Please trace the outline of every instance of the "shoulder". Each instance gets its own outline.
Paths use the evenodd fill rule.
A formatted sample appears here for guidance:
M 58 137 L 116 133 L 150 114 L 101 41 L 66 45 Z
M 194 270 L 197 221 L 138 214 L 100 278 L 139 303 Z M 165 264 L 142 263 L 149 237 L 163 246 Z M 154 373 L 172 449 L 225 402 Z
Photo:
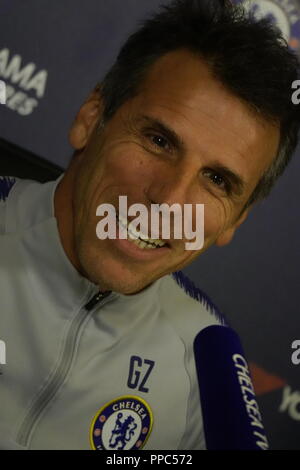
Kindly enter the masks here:
M 13 188 L 16 184 L 18 179 L 14 177 L 10 176 L 0 176 L 0 235 L 2 232 L 2 234 L 6 232 L 6 217 L 8 201 L 9 198 Z
M 11 192 L 12 187 L 13 187 L 17 180 L 17 178 L 9 176 L 0 176 L 0 200 L 1 202 L 5 202 L 8 197 L 10 192 Z
M 199 393 L 199 385 L 195 359 L 194 346 L 194 341 L 199 332 L 205 328 L 212 325 L 228 325 L 224 315 L 216 305 L 210 298 L 201 288 L 196 286 L 192 280 L 181 271 L 177 271 L 161 278 L 159 293 L 159 298 L 162 311 L 169 323 L 173 328 L 174 332 L 180 339 L 184 346 L 184 358 L 182 364 L 188 377 L 189 385 L 189 393 L 187 397 L 186 412 L 186 425 L 181 438 L 178 449 L 205 449 L 206 445 L 203 424 L 201 401 Z
M 52 217 L 54 213 L 53 204 L 54 191 L 60 179 L 43 183 L 34 180 L 17 178 L 10 176 L 0 176 L 0 234 L 16 233 L 34 226 L 44 220 Z
M 191 279 L 181 271 L 176 271 L 169 275 L 165 276 L 160 284 L 159 298 L 162 309 L 168 319 L 173 325 L 177 333 L 185 343 L 191 344 L 198 333 L 204 328 L 214 324 L 227 325 L 228 323 L 225 316 L 217 306 L 205 292 L 195 285 Z

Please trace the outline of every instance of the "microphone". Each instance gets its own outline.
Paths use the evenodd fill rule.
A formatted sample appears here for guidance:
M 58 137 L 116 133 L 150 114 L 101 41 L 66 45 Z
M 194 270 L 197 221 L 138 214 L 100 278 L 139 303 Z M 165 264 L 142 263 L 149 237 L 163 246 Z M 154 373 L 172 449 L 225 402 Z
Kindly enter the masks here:
M 213 325 L 203 329 L 196 337 L 194 341 L 194 350 L 200 395 L 207 450 L 267 450 L 269 447 L 252 383 L 248 366 L 239 337 L 229 326 Z

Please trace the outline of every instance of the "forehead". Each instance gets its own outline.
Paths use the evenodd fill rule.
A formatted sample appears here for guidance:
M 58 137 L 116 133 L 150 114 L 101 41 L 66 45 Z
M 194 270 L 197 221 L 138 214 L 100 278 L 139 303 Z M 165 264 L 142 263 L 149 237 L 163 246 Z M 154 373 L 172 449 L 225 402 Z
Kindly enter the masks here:
M 260 117 L 244 102 L 230 91 L 215 77 L 206 62 L 191 52 L 184 50 L 176 50 L 161 57 L 150 67 L 140 88 L 138 96 L 132 101 L 132 111 L 137 114 L 143 109 L 143 115 L 147 114 L 154 118 L 158 118 L 174 130 L 185 143 L 188 148 L 209 159 L 221 157 L 243 174 L 248 185 L 249 193 L 254 188 L 259 178 L 268 167 L 277 153 L 279 142 L 279 129 L 277 125 L 271 123 Z

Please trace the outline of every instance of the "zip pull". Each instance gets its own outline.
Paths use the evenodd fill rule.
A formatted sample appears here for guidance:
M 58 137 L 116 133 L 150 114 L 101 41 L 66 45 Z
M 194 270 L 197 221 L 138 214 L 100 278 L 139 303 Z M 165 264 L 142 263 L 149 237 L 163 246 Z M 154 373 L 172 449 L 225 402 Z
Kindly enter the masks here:
M 103 292 L 99 291 L 98 293 L 93 296 L 85 306 L 84 308 L 89 311 L 93 309 L 99 301 L 111 294 L 112 291 L 107 291 Z

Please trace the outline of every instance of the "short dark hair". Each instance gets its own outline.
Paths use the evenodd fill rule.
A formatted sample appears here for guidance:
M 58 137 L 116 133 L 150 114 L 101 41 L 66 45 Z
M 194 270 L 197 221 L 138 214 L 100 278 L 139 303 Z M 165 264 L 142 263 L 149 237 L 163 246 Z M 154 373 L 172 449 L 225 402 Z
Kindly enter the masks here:
M 299 64 L 297 57 L 289 48 L 279 29 L 266 18 L 258 19 L 246 12 L 241 5 L 232 4 L 229 0 L 175 0 L 161 7 L 157 13 L 142 23 L 140 29 L 130 36 L 121 49 L 115 62 L 104 78 L 100 85 L 104 105 L 103 122 L 107 122 L 124 102 L 136 96 L 149 68 L 158 58 L 171 51 L 184 48 L 198 55 L 208 63 L 215 77 L 235 95 L 241 99 L 263 118 L 280 125 L 280 143 L 278 151 L 271 165 L 261 178 L 241 213 L 256 201 L 265 198 L 290 161 L 298 141 L 299 117 L 299 109 L 291 102 L 291 83 L 298 78 Z

